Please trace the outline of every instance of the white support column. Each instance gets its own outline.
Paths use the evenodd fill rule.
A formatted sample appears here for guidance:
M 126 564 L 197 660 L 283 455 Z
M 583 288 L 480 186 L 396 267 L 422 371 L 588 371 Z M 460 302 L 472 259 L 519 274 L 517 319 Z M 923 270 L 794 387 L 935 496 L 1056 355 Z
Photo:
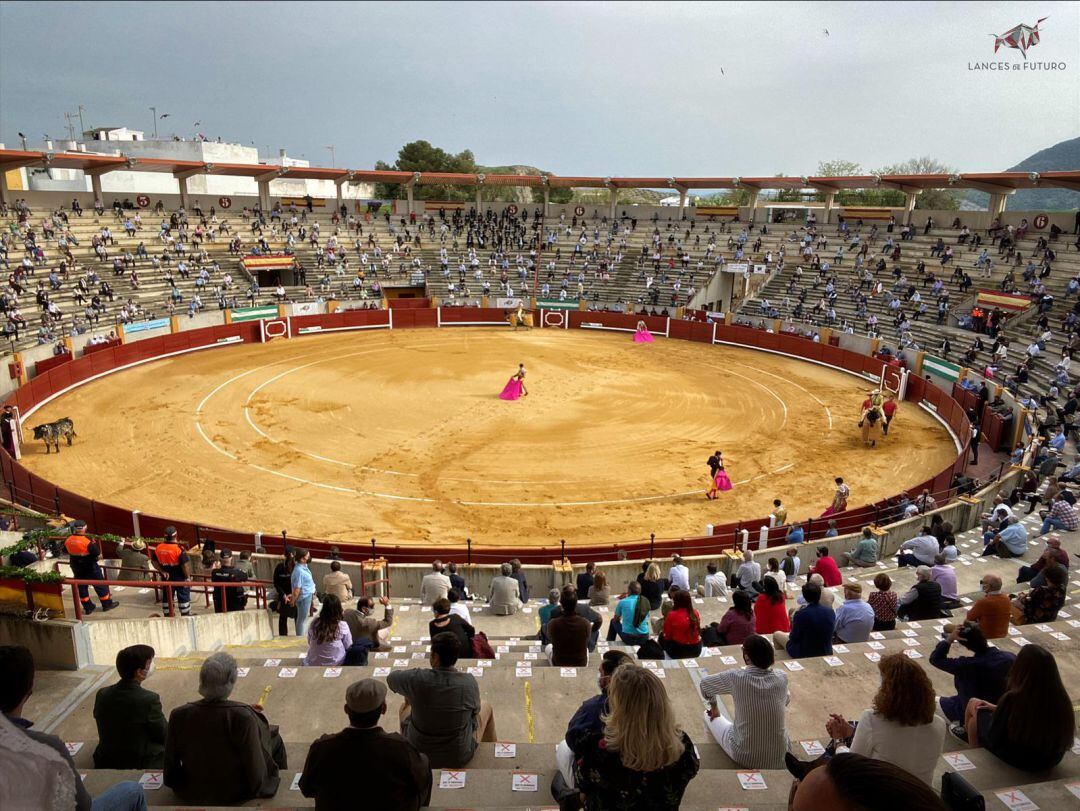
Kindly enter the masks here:
M 414 208 L 413 184 L 411 182 L 406 185 L 407 199 L 407 215 L 412 215 Z
M 989 208 L 989 212 L 991 220 L 998 218 L 1004 213 L 1006 205 L 1007 198 L 1006 194 L 1000 193 L 995 193 L 990 195 Z
M 132 511 L 133 536 L 137 538 L 141 537 L 141 532 L 140 519 L 141 511 L 136 509 Z
M 475 207 L 478 215 L 481 211 L 482 203 L 482 198 L 481 189 L 478 185 L 475 192 Z
M 270 209 L 270 203 L 269 180 L 267 180 L 258 182 L 258 197 L 260 207 L 264 213 L 268 214 Z
M 917 193 L 913 192 L 907 192 L 905 196 L 905 224 L 911 224 L 913 217 L 913 213 L 915 206 Z
M 188 209 L 188 183 L 186 177 L 180 177 L 178 180 L 180 202 L 181 208 Z
M 681 220 L 685 215 L 687 196 L 687 189 L 679 189 L 679 214 Z
M 618 189 L 613 187 L 610 190 L 610 207 L 609 220 L 614 222 L 616 215 Z
M 549 216 L 549 189 L 546 185 L 543 190 L 543 215 L 545 219 Z
M 749 220 L 754 222 L 755 218 L 757 205 L 759 198 L 760 190 L 756 189 L 752 189 L 750 192 L 749 207 Z
M 825 195 L 824 217 L 823 218 L 824 224 L 830 224 L 832 221 L 831 217 L 833 208 L 835 203 L 836 193 L 834 192 L 827 192 Z
M 336 189 L 336 209 L 335 213 L 339 213 L 343 203 L 342 183 L 338 182 L 339 183 L 335 183 Z
M 99 199 L 103 201 L 103 197 L 101 179 L 100 175 L 96 174 L 91 174 L 91 180 L 92 194 L 95 202 Z
M 0 169 L 0 203 L 10 202 L 9 197 L 9 191 L 6 171 Z

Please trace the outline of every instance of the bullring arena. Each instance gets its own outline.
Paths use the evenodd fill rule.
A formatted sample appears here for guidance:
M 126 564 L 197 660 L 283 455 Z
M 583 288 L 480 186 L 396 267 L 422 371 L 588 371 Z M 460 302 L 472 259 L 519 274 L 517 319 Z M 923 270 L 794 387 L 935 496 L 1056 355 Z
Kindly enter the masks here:
M 634 344 L 628 332 L 550 329 L 511 332 L 507 327 L 444 327 L 438 330 L 378 330 L 313 336 L 183 355 L 117 372 L 53 400 L 32 416 L 34 424 L 70 416 L 80 434 L 75 446 L 47 456 L 40 442 L 28 445 L 22 462 L 31 470 L 65 489 L 124 508 L 232 529 L 365 544 L 372 535 L 389 544 L 461 544 L 466 533 L 480 545 L 588 544 L 703 534 L 705 526 L 769 512 L 778 496 L 799 519 L 818 517 L 831 501 L 836 471 L 851 471 L 846 480 L 861 504 L 896 494 L 898 482 L 914 486 L 948 465 L 958 452 L 951 436 L 930 413 L 912 404 L 903 408 L 892 432 L 872 453 L 862 446 L 854 423 L 870 383 L 862 377 L 776 354 L 658 337 L 653 344 Z M 714 503 L 704 498 L 709 473 L 704 460 L 720 448 L 736 488 Z M 526 362 L 528 396 L 512 403 L 498 399 L 498 390 L 520 360 Z

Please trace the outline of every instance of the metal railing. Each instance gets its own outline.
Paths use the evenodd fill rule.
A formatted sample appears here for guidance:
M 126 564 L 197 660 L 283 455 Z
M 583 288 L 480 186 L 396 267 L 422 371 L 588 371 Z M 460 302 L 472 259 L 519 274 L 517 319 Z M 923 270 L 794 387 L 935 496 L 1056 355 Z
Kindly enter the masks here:
M 176 616 L 174 591 L 178 588 L 203 589 L 206 599 L 206 605 L 210 606 L 210 592 L 221 590 L 220 613 L 228 613 L 228 609 L 225 590 L 231 588 L 248 589 L 254 585 L 256 608 L 267 608 L 267 586 L 271 585 L 264 581 L 248 581 L 240 583 L 214 583 L 208 586 L 206 581 L 189 581 L 177 582 L 166 580 L 147 580 L 139 581 L 73 578 L 64 578 L 63 585 L 71 587 L 76 619 L 81 621 L 83 617 L 83 608 L 78 592 L 78 586 L 95 586 L 147 588 L 162 589 L 166 592 L 166 599 L 168 607 L 168 617 Z

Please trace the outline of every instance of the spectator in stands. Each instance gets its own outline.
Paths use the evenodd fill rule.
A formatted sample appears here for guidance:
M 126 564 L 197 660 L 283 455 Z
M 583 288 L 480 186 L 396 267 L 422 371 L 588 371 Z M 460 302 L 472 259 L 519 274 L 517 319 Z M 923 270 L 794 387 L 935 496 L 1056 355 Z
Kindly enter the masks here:
M 279 786 L 279 769 L 287 768 L 287 759 L 284 745 L 276 727 L 268 723 L 262 707 L 229 700 L 237 680 L 236 660 L 226 652 L 213 653 L 202 664 L 199 674 L 199 692 L 203 699 L 176 707 L 170 714 L 165 748 L 164 781 L 185 803 L 211 805 L 239 804 L 254 799 L 274 796 Z
M 518 581 L 512 577 L 512 566 L 508 563 L 503 563 L 500 568 L 500 574 L 492 579 L 489 596 L 489 603 L 495 615 L 513 615 L 523 606 L 519 596 L 520 590 Z
M 805 530 L 801 524 L 796 523 L 790 526 L 785 536 L 785 543 L 793 545 L 800 544 L 805 541 Z
M 538 609 L 540 625 L 540 629 L 538 637 L 543 644 L 547 644 L 546 629 L 547 625 L 551 618 L 552 613 L 558 606 L 561 594 L 560 589 L 550 589 L 548 596 L 548 603 Z
M 797 547 L 793 547 L 786 550 L 784 559 L 781 563 L 781 570 L 784 572 L 787 584 L 791 585 L 795 583 L 801 570 L 801 560 L 799 556 Z
M 946 625 L 943 631 L 943 637 L 929 657 L 930 665 L 952 675 L 957 696 L 940 696 L 939 703 L 943 714 L 948 721 L 959 725 L 960 738 L 967 734 L 962 725 L 969 700 L 976 699 L 996 703 L 1005 690 L 1009 671 L 1016 658 L 1015 654 L 990 646 L 978 626 L 974 624 L 965 623 L 958 625 Z M 971 652 L 972 656 L 948 657 L 953 643 L 958 643 Z
M 558 799 L 567 789 L 574 789 L 573 762 L 575 755 L 580 753 L 580 743 L 593 734 L 602 732 L 604 727 L 602 718 L 608 713 L 608 687 L 614 671 L 623 665 L 634 666 L 634 661 L 631 656 L 620 650 L 609 650 L 603 654 L 599 668 L 598 684 L 600 693 L 582 703 L 570 720 L 563 740 L 556 747 L 556 761 L 560 772 L 554 779 L 562 778 L 562 786 L 553 781 L 552 794 Z
M 937 539 L 931 532 L 929 526 L 923 526 L 919 535 L 902 543 L 898 551 L 897 562 L 899 566 L 933 566 L 935 557 L 941 549 Z
M 1052 503 L 1049 512 L 1041 511 L 1040 515 L 1044 518 L 1039 535 L 1045 534 L 1051 529 L 1062 531 L 1074 531 L 1080 527 L 1080 514 L 1074 504 L 1070 502 L 1066 496 L 1067 491 L 1063 491 L 1056 496 Z
M 878 543 L 874 537 L 870 527 L 863 527 L 862 535 L 852 552 L 842 554 L 841 561 L 844 566 L 872 567 L 876 565 L 878 558 Z
M 1031 643 L 1021 648 L 1009 672 L 1006 690 L 996 705 L 977 698 L 970 700 L 966 708 L 965 723 L 968 744 L 982 746 L 1013 767 L 1027 771 L 1037 772 L 1054 768 L 1074 743 L 1075 724 L 1072 702 L 1062 682 L 1054 655 L 1041 646 Z
M 765 577 L 763 581 L 763 591 L 754 602 L 754 631 L 760 635 L 770 635 L 777 631 L 790 632 L 790 620 L 787 608 L 785 591 L 779 587 L 775 578 Z
M 778 649 L 785 649 L 791 658 L 815 657 L 832 654 L 832 641 L 836 618 L 835 612 L 830 608 L 820 605 L 822 591 L 820 586 L 815 583 L 806 583 L 802 589 L 802 594 L 806 602 L 805 606 L 793 614 L 790 634 L 779 632 L 773 633 L 773 640 Z
M 567 585 L 563 587 L 559 600 L 560 611 L 553 613 L 547 624 L 546 636 L 551 642 L 544 648 L 553 666 L 583 667 L 588 665 L 589 644 L 593 631 L 593 624 L 585 617 L 578 613 L 577 593 L 575 587 Z
M 163 767 L 167 724 L 158 694 L 142 687 L 142 683 L 152 674 L 155 652 L 149 645 L 133 645 L 118 651 L 115 662 L 120 681 L 99 690 L 96 695 L 93 710 L 98 736 L 98 744 L 93 753 L 94 767 L 98 769 L 159 769 Z
M 591 631 L 588 643 L 588 650 L 591 651 L 595 649 L 603 622 L 602 617 L 585 602 L 579 601 L 579 597 L 575 586 L 567 584 L 561 591 L 560 602 L 551 612 L 550 621 L 564 615 L 564 596 L 569 591 L 574 599 L 575 613 L 590 622 Z
M 251 560 L 251 551 L 245 550 L 240 552 L 239 559 L 236 563 L 236 568 L 243 572 L 249 580 L 255 579 L 255 575 L 254 566 Z
M 456 614 L 451 613 L 449 597 L 438 598 L 432 607 L 433 617 L 428 626 L 429 637 L 434 638 L 438 633 L 448 632 L 453 634 L 459 643 L 459 658 L 471 658 L 473 653 L 472 641 L 475 633 L 473 626 Z
M 947 811 L 947 806 L 933 789 L 911 773 L 885 761 L 848 752 L 810 763 L 802 763 L 792 757 L 788 757 L 788 769 L 796 779 L 792 787 L 788 808 L 793 811 L 900 811 L 916 808 L 922 811 Z
M 588 595 L 591 587 L 594 581 L 596 565 L 592 562 L 586 563 L 585 572 L 577 574 L 576 584 L 578 593 Z
M 456 669 L 460 644 L 454 634 L 444 632 L 434 636 L 431 642 L 430 669 L 394 669 L 386 679 L 387 688 L 405 698 L 399 714 L 402 735 L 429 759 L 431 768 L 457 768 L 465 766 L 472 758 L 479 743 L 497 741 L 493 712 L 489 704 L 481 700 L 478 684 L 472 675 Z
M 450 603 L 450 612 L 460 617 L 467 622 L 471 624 L 471 616 L 468 605 L 460 600 L 462 599 L 456 589 L 451 589 L 448 595 L 448 600 Z
M 350 576 L 342 571 L 341 562 L 337 560 L 333 560 L 330 565 L 330 571 L 323 577 L 322 588 L 323 594 L 336 596 L 343 604 L 349 601 L 353 595 L 352 582 Z
M 608 606 L 610 601 L 610 590 L 608 586 L 607 577 L 601 570 L 595 573 L 593 582 L 586 593 L 590 606 Z M 582 593 L 579 588 L 578 593 L 579 597 Z
M 697 586 L 697 591 L 699 595 L 709 598 L 727 596 L 728 592 L 728 585 L 726 577 L 718 572 L 718 566 L 714 563 L 710 563 L 706 565 L 706 575 L 704 585 Z
M 1046 570 L 1043 584 L 1019 595 L 1012 601 L 1012 620 L 1015 625 L 1042 623 L 1047 623 L 1055 621 L 1066 600 L 1066 587 L 1068 580 L 1067 570 L 1053 562 Z
M 124 581 L 144 581 L 150 579 L 150 565 L 149 558 L 146 552 L 146 543 L 141 537 L 129 540 L 122 540 L 117 543 L 117 550 L 123 569 L 117 573 L 117 579 Z
M 147 805 L 142 787 L 137 782 L 125 781 L 119 782 L 93 800 L 86 789 L 64 742 L 57 736 L 32 730 L 33 723 L 22 716 L 25 704 L 33 692 L 35 677 L 35 666 L 33 657 L 28 649 L 22 646 L 0 646 L 0 711 L 11 725 L 12 747 L 20 751 L 32 750 L 21 737 L 24 736 L 39 745 L 52 750 L 64 765 L 62 769 L 54 763 L 53 773 L 57 779 L 51 782 L 47 806 L 33 805 L 36 799 L 18 791 L 26 788 L 26 782 L 11 783 L 7 768 L 1 774 L 4 780 L 0 788 L 0 796 L 16 794 L 19 804 L 11 807 L 39 808 L 52 807 L 61 795 L 58 784 L 62 781 L 65 785 L 64 800 L 70 800 L 73 792 L 77 811 L 146 811 Z M 38 750 L 29 764 L 29 772 L 19 775 L 19 781 L 26 781 L 44 773 L 48 767 L 44 761 L 48 754 L 43 750 Z M 8 753 L 6 747 L 0 753 L 0 766 L 7 765 Z M 71 769 L 68 781 L 65 769 Z
M 978 599 L 967 613 L 966 622 L 978 623 L 985 637 L 989 640 L 1006 637 L 1008 630 L 1011 612 L 1011 604 L 1007 594 L 1002 593 L 1002 579 L 997 573 L 987 573 L 981 578 L 980 586 L 984 596 Z
M 674 555 L 672 559 L 672 565 L 670 569 L 668 579 L 670 584 L 677 586 L 681 589 L 689 592 L 690 588 L 689 577 L 689 570 L 684 563 L 682 557 L 678 555 Z
M 954 567 L 948 564 L 944 553 L 939 553 L 935 559 L 935 564 L 931 569 L 931 580 L 941 586 L 942 604 L 943 609 L 951 609 L 960 608 L 962 604 L 958 596 L 958 589 L 956 575 Z
M 669 698 L 660 679 L 645 668 L 625 666 L 617 668 L 611 678 L 608 689 L 609 710 L 604 719 L 604 729 L 588 736 L 581 742 L 574 768 L 575 782 L 584 800 L 584 808 L 589 811 L 613 808 L 645 808 L 675 811 L 679 806 L 687 784 L 699 771 L 699 759 L 690 738 L 677 724 Z
M 1028 545 L 1028 533 L 1026 528 L 1021 524 L 1019 516 L 1013 515 L 1007 521 L 1007 525 L 994 535 L 984 545 L 983 557 L 994 555 L 1004 558 L 1018 557 L 1026 553 Z
M 1068 569 L 1069 565 L 1069 558 L 1067 553 L 1061 549 L 1061 538 L 1056 535 L 1049 535 L 1046 540 L 1046 547 L 1038 560 L 1030 566 L 1025 565 L 1020 567 L 1017 576 L 1017 583 L 1029 582 L 1033 588 L 1043 584 L 1045 580 L 1045 572 L 1050 565 L 1056 564 Z
M 732 605 L 724 614 L 719 624 L 712 624 L 716 630 L 720 645 L 732 645 L 741 644 L 751 635 L 755 633 L 755 619 L 752 606 L 752 599 L 748 591 L 736 590 L 731 595 Z
M 753 551 L 745 550 L 742 555 L 743 562 L 732 576 L 730 585 L 734 589 L 745 590 L 756 596 L 760 588 L 761 572 L 761 565 L 754 561 Z
M 607 641 L 612 642 L 618 637 L 625 645 L 641 645 L 649 640 L 649 619 L 650 605 L 648 601 L 641 593 L 641 583 L 632 580 L 628 585 L 627 595 L 620 599 L 616 605 L 608 630 Z
M 216 613 L 238 611 L 244 610 L 248 597 L 244 588 L 225 587 L 214 589 L 213 598 Z M 220 552 L 221 565 L 211 572 L 210 578 L 213 583 L 242 583 L 248 580 L 247 576 L 234 565 L 234 557 L 231 550 L 225 549 Z
M 295 564 L 292 571 L 290 584 L 292 590 L 289 601 L 296 607 L 295 627 L 297 636 L 303 636 L 310 616 L 312 612 L 312 606 L 315 593 L 315 584 L 309 568 L 311 555 L 307 550 L 295 549 L 294 554 Z
M 457 573 L 457 564 L 451 561 L 448 565 L 448 574 L 451 584 L 451 590 L 456 591 L 460 599 L 468 598 L 469 594 L 468 588 L 463 577 Z
M 844 593 L 845 601 L 836 612 L 836 621 L 834 629 L 835 641 L 843 643 L 856 643 L 868 641 L 870 633 L 873 629 L 875 616 L 874 610 L 867 602 L 862 599 L 862 587 L 860 583 L 854 582 L 844 584 Z
M 381 621 L 371 616 L 374 610 L 375 600 L 370 596 L 365 595 L 357 599 L 356 609 L 348 609 L 343 612 L 343 618 L 349 628 L 354 645 L 364 640 L 368 641 L 372 650 L 385 649 L 389 644 L 390 628 L 393 624 L 394 610 L 388 597 L 384 596 L 379 597 L 378 602 L 384 607 L 384 615 Z
M 743 668 L 722 671 L 702 679 L 699 685 L 700 696 L 713 704 L 705 713 L 705 727 L 727 755 L 740 766 L 747 769 L 778 769 L 783 764 L 788 742 L 785 726 L 785 712 L 790 699 L 786 673 L 773 668 L 775 657 L 772 645 L 766 637 L 753 633 L 742 643 Z M 729 717 L 718 696 L 724 694 L 731 695 L 734 709 L 734 721 Z
M 528 602 L 530 589 L 525 575 L 523 571 L 521 562 L 517 559 L 510 560 L 511 570 L 511 577 L 517 581 L 519 585 L 519 600 L 523 605 Z
M 835 610 L 835 593 L 834 589 L 826 588 L 821 574 L 813 573 L 808 576 L 807 583 L 812 583 L 818 586 L 821 590 L 821 595 L 820 604 L 827 607 Z M 796 597 L 796 610 L 806 606 L 807 602 L 801 591 Z
M 780 563 L 778 559 L 774 557 L 770 557 L 767 562 L 766 569 L 763 573 L 762 580 L 762 590 L 764 590 L 764 585 L 767 580 L 773 579 L 782 591 L 786 586 L 786 577 L 780 569 Z
M 278 636 L 284 636 L 288 634 L 287 621 L 290 615 L 295 616 L 295 606 L 291 605 L 290 599 L 292 590 L 291 583 L 291 574 L 295 563 L 293 555 L 290 550 L 286 549 L 282 560 L 275 568 L 273 575 L 273 582 L 277 597 L 278 627 Z
M 700 616 L 693 606 L 690 591 L 679 588 L 673 596 L 673 606 L 663 621 L 663 630 L 659 639 L 659 643 L 667 656 L 673 659 L 692 658 L 701 655 L 702 645 Z
M 931 568 L 921 564 L 916 570 L 916 582 L 904 595 L 899 598 L 898 617 L 907 621 L 940 618 L 942 614 L 941 585 L 931 580 Z
M 340 666 L 345 662 L 346 652 L 353 644 L 351 632 L 344 618 L 341 602 L 335 595 L 327 594 L 318 615 L 311 623 L 307 632 L 308 650 L 303 663 L 309 666 Z
M 825 727 L 834 741 L 843 742 L 851 752 L 891 763 L 914 775 L 928 785 L 932 785 L 935 766 L 942 749 L 946 730 L 946 721 L 935 713 L 935 695 L 932 683 L 925 672 L 915 661 L 899 652 L 881 657 L 878 665 L 881 683 L 873 701 L 873 708 L 865 711 L 857 722 L 849 723 L 841 715 L 831 714 Z
M 655 562 L 649 561 L 639 581 L 641 585 L 641 593 L 644 598 L 649 601 L 650 609 L 654 611 L 660 609 L 665 589 L 665 585 L 662 579 L 659 567 Z
M 816 549 L 816 561 L 814 565 L 810 570 L 810 574 L 821 574 L 825 587 L 834 587 L 843 584 L 843 578 L 840 572 L 836 561 L 831 555 L 827 546 L 821 546 Z
M 423 577 L 421 584 L 420 594 L 422 605 L 429 606 L 439 599 L 446 597 L 452 585 L 450 579 L 443 571 L 443 565 L 441 560 L 435 560 L 432 565 L 432 571 Z
M 414 811 L 429 804 L 432 785 L 432 776 L 427 757 L 399 734 L 384 732 L 378 723 L 386 711 L 386 684 L 375 679 L 366 678 L 350 685 L 346 690 L 344 710 L 350 725 L 339 733 L 321 736 L 310 746 L 299 782 L 300 791 L 306 797 L 316 799 L 316 809 L 337 809 L 354 808 L 360 800 L 374 808 Z

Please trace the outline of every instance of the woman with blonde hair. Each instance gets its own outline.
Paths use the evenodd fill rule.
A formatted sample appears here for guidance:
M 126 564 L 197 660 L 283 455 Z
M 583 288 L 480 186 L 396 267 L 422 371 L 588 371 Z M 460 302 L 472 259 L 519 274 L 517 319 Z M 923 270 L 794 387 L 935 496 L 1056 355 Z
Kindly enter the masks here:
M 662 682 L 647 669 L 626 665 L 615 670 L 608 687 L 608 712 L 601 717 L 605 728 L 588 736 L 577 750 L 579 754 L 574 766 L 575 782 L 582 795 L 586 811 L 605 809 L 648 809 L 655 811 L 678 809 L 686 786 L 699 770 L 699 759 L 690 738 L 677 726 L 673 709 Z
M 664 590 L 664 583 L 661 578 L 661 571 L 658 565 L 654 562 L 649 562 L 647 567 L 641 580 L 641 595 L 649 601 L 651 610 L 659 610 L 661 606 Z

